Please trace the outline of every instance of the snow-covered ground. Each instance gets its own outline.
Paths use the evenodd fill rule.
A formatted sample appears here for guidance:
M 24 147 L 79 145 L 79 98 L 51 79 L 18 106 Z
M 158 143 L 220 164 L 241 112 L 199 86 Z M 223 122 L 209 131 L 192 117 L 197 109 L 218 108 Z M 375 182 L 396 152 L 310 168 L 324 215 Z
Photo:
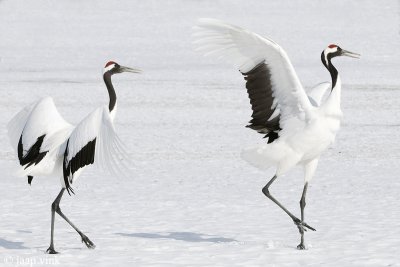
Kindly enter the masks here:
M 398 1 L 194 1 L 96 1 L 0 0 L 0 170 L 0 266 L 307 266 L 400 266 L 400 173 L 399 161 L 400 155 L 400 5 Z M 339 58 L 335 62 L 343 81 L 342 107 L 345 117 L 335 145 L 324 154 L 308 192 L 306 221 L 318 231 L 306 234 L 307 251 L 298 251 L 299 234 L 295 226 L 287 216 L 260 192 L 274 171 L 260 172 L 240 159 L 240 149 L 266 141 L 245 126 L 251 114 L 242 76 L 229 65 L 195 53 L 191 46 L 191 28 L 199 17 L 217 18 L 245 27 L 274 39 L 286 49 L 304 85 L 308 87 L 331 78 L 320 62 L 320 53 L 327 44 L 336 43 L 348 50 L 361 53 L 362 60 Z M 108 60 L 143 69 L 143 75 L 122 74 L 113 78 L 119 100 L 117 120 L 118 132 L 127 145 L 135 165 L 130 178 L 113 177 L 90 167 L 75 185 L 75 197 L 65 196 L 61 204 L 64 213 L 84 231 L 97 246 L 95 250 L 89 250 L 80 242 L 79 237 L 61 218 L 56 217 L 55 246 L 61 254 L 54 256 L 44 254 L 50 239 L 50 205 L 59 191 L 59 179 L 35 177 L 30 187 L 25 179 L 13 177 L 16 158 L 7 138 L 6 123 L 23 106 L 46 95 L 52 95 L 64 118 L 75 123 L 97 106 L 107 102 L 107 94 L 101 78 L 102 67 Z M 278 180 L 270 190 L 290 209 L 299 215 L 299 201 L 303 184 L 302 169 L 296 169 Z

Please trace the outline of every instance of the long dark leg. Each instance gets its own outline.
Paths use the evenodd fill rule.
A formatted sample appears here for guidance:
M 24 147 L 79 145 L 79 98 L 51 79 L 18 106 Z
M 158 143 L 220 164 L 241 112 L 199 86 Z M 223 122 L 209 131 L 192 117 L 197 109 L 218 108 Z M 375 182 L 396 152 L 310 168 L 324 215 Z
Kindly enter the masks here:
M 269 189 L 270 185 L 274 182 L 277 177 L 276 174 L 266 185 L 262 190 L 262 191 L 266 197 L 267 196 L 270 199 L 276 204 L 284 211 L 285 211 L 299 228 L 307 227 L 308 228 L 315 231 L 315 229 L 305 223 L 301 221 L 290 212 L 281 204 L 270 194 Z
M 57 253 L 54 249 L 53 237 L 54 235 L 54 227 L 55 211 L 74 228 L 78 233 L 81 236 L 82 240 L 88 248 L 95 248 L 95 246 L 92 241 L 90 241 L 88 237 L 81 232 L 61 211 L 59 204 L 61 200 L 63 194 L 65 190 L 65 188 L 63 188 L 55 200 L 52 205 L 52 213 L 51 234 L 51 241 L 50 246 L 47 250 L 47 253 L 51 254 L 55 254 Z
M 308 182 L 306 182 L 304 186 L 302 196 L 300 201 L 301 215 L 301 222 L 305 223 L 304 222 L 304 209 L 306 205 L 305 198 L 306 198 L 306 194 L 308 186 Z M 301 243 L 296 247 L 299 249 L 305 249 L 304 240 L 304 229 L 300 229 L 299 227 L 299 229 L 301 236 Z
M 57 213 L 67 222 L 76 230 L 81 237 L 82 238 L 82 242 L 89 248 L 90 248 L 94 249 L 95 247 L 94 243 L 75 226 L 62 212 L 59 206 L 58 206 L 56 210 Z
M 58 195 L 54 201 L 51 206 L 51 239 L 49 248 L 46 251 L 47 253 L 52 254 L 56 254 L 59 253 L 55 251 L 54 246 L 54 229 L 55 213 L 63 194 L 65 190 L 65 188 L 63 188 Z

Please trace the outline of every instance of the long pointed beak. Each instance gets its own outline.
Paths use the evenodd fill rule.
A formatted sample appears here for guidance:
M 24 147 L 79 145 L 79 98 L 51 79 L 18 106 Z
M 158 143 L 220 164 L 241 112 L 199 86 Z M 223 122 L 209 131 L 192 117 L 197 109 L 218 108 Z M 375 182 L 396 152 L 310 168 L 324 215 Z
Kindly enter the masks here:
M 122 66 L 120 66 L 119 71 L 120 73 L 125 72 L 137 73 L 141 73 L 143 72 L 139 69 L 133 68 Z
M 357 53 L 351 52 L 346 50 L 342 50 L 341 55 L 342 56 L 346 56 L 359 59 L 361 55 Z

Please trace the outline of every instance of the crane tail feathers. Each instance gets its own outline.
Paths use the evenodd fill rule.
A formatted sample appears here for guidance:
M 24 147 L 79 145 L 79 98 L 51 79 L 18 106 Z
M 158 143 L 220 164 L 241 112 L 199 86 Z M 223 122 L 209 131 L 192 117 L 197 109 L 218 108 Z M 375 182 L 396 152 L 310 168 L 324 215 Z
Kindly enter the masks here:
M 261 170 L 265 170 L 269 169 L 273 164 L 274 166 L 274 160 L 265 153 L 263 153 L 264 151 L 258 147 L 253 147 L 255 148 L 250 148 L 244 149 L 241 153 L 241 158 L 251 165 Z

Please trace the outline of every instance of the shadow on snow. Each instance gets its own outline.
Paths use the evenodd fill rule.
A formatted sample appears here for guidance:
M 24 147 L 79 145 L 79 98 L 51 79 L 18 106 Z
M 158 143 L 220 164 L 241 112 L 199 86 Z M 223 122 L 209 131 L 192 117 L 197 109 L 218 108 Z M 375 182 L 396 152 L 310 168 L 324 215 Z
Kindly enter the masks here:
M 0 247 L 2 247 L 8 249 L 27 249 L 27 247 L 23 246 L 23 242 L 16 242 L 5 240 L 7 239 L 0 238 Z
M 170 239 L 183 241 L 190 242 L 205 242 L 220 243 L 237 242 L 237 240 L 230 238 L 218 237 L 211 235 L 189 232 L 169 232 L 165 233 L 116 233 L 116 235 L 126 236 L 129 237 L 133 237 L 153 239 Z

